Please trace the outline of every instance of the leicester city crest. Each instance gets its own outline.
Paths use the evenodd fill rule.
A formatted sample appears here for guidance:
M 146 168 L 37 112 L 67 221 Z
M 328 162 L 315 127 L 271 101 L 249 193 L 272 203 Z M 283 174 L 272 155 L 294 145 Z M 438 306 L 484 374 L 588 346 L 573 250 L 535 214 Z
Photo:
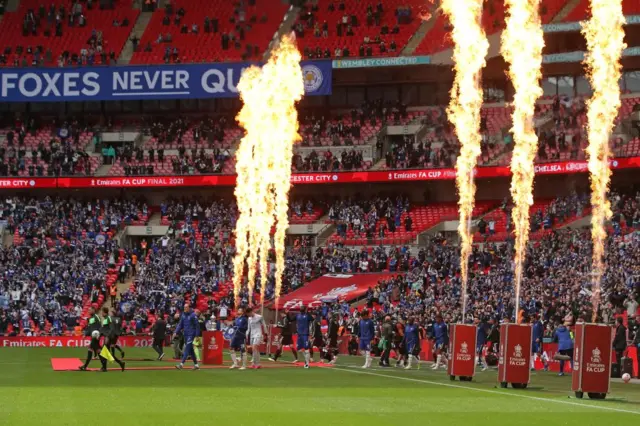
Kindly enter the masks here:
M 323 75 L 321 70 L 317 66 L 313 65 L 303 65 L 302 70 L 305 92 L 309 93 L 317 91 L 322 85 L 323 81 Z

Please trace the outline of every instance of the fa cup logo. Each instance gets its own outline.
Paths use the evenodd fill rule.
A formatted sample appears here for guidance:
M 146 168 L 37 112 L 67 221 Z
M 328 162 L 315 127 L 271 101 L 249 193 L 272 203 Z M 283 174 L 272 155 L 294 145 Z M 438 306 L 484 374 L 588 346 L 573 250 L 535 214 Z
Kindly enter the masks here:
M 522 348 L 519 344 L 514 347 L 514 357 L 519 358 L 523 357 L 522 356 Z

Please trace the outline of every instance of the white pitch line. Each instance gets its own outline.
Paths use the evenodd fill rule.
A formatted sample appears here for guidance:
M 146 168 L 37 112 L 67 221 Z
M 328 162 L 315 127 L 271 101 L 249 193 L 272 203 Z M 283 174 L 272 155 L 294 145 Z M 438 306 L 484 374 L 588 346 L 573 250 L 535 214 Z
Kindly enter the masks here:
M 532 396 L 515 393 L 510 393 L 472 387 L 461 385 L 445 383 L 427 380 L 381 374 L 367 371 L 354 370 L 339 366 L 326 369 L 328 370 L 341 371 L 353 373 L 387 378 L 434 385 L 475 391 L 477 392 L 517 397 L 533 400 L 547 402 L 569 405 L 585 408 L 589 408 L 631 414 L 640 415 L 639 411 L 628 410 L 616 408 L 597 405 L 592 405 L 580 403 Z

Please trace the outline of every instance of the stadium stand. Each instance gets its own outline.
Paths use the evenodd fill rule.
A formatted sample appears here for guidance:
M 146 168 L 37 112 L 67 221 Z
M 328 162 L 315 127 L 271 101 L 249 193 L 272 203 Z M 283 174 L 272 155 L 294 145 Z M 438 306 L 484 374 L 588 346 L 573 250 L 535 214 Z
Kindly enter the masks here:
M 5 138 L 0 145 L 0 176 L 53 176 L 76 175 L 93 175 L 101 163 L 97 157 L 89 155 L 85 150 L 85 146 L 92 140 L 93 133 L 86 130 L 76 121 L 64 122 L 54 126 L 37 126 L 34 121 L 24 123 L 18 120 L 14 127 L 0 133 Z
M 0 42 L 4 49 L 0 58 L 0 64 L 4 66 L 51 66 L 106 65 L 115 63 L 136 21 L 140 11 L 132 8 L 132 0 L 113 0 L 103 3 L 110 7 L 103 7 L 97 2 L 88 3 L 70 0 L 47 4 L 40 0 L 21 0 L 17 12 L 6 12 L 0 25 Z
M 439 12 L 434 18 L 435 20 L 432 28 L 427 34 L 414 53 L 426 55 L 436 53 L 451 48 L 453 44 L 449 34 L 451 29 L 448 19 L 443 13 Z M 505 23 L 505 13 L 504 2 L 500 0 L 486 0 L 484 3 L 484 9 L 482 21 L 484 29 L 487 35 L 492 35 L 504 29 Z M 542 24 L 548 24 L 566 4 L 568 0 L 541 0 L 540 13 Z
M 264 0 L 253 0 L 241 3 L 223 0 L 176 0 L 166 3 L 165 7 L 155 11 L 145 31 L 131 60 L 131 64 L 164 63 L 191 63 L 254 60 L 260 59 L 282 22 L 287 6 L 280 1 Z
M 324 0 L 320 1 L 309 1 L 294 26 L 295 31 L 305 58 L 324 58 L 398 56 L 406 44 L 420 25 L 422 12 L 427 6 L 427 2 L 420 0 L 390 0 L 366 3 L 353 0 Z
M 2 218 L 8 221 L 9 231 L 14 233 L 13 247 L 0 249 L 3 272 L 11 271 L 11 279 L 4 279 L 0 285 L 0 296 L 11 295 L 6 312 L 11 320 L 6 329 L 0 331 L 7 334 L 36 335 L 43 334 L 70 335 L 85 326 L 89 307 L 99 308 L 103 304 L 106 291 L 118 278 L 119 268 L 123 265 L 125 251 L 119 248 L 113 237 L 123 224 L 137 224 L 145 222 L 149 211 L 144 203 L 120 200 L 98 200 L 85 202 L 68 198 L 56 198 L 46 197 L 41 199 L 10 197 L 2 201 Z
M 329 238 L 331 242 L 343 244 L 349 246 L 357 246 L 374 244 L 399 245 L 414 242 L 418 234 L 443 221 L 453 219 L 457 216 L 457 208 L 455 204 L 438 204 L 431 206 L 412 206 L 408 200 L 400 196 L 394 200 L 387 198 L 378 197 L 370 201 L 339 200 L 330 205 L 328 212 L 328 222 L 336 225 L 336 234 Z M 481 214 L 491 207 L 492 202 L 479 202 L 474 209 L 474 216 Z
M 130 289 L 121 294 L 119 306 L 130 333 L 146 333 L 161 312 L 172 318 L 186 301 L 209 313 L 233 310 L 231 275 L 234 250 L 232 233 L 236 215 L 235 203 L 222 200 L 168 199 L 155 208 L 144 202 L 119 199 L 91 201 L 46 197 L 41 199 L 8 198 L 1 202 L 0 209 L 14 236 L 13 247 L 0 249 L 3 271 L 13 270 L 13 279 L 0 281 L 0 299 L 9 306 L 2 311 L 9 319 L 0 333 L 15 335 L 73 334 L 82 329 L 88 308 L 102 306 L 109 285 L 131 279 Z M 461 315 L 453 292 L 435 288 L 452 289 L 457 284 L 458 248 L 436 233 L 425 246 L 415 247 L 411 241 L 416 235 L 434 224 L 456 218 L 456 205 L 449 203 L 414 205 L 400 196 L 396 201 L 379 197 L 371 202 L 342 200 L 325 204 L 294 197 L 291 208 L 292 223 L 320 223 L 325 210 L 331 223 L 348 224 L 346 238 L 330 237 L 325 246 L 295 245 L 288 249 L 284 292 L 290 292 L 323 273 L 386 272 L 407 272 L 388 282 L 382 282 L 366 296 L 374 308 L 393 312 L 427 303 L 430 308 L 420 314 L 430 316 L 430 309 L 445 304 L 453 307 L 446 313 L 452 321 Z M 571 268 L 579 274 L 589 270 L 589 238 L 580 237 L 585 231 L 564 226 L 590 213 L 587 194 L 574 193 L 554 200 L 537 200 L 531 209 L 531 252 L 527 259 L 527 268 L 550 263 L 559 267 L 578 258 L 581 263 Z M 510 261 L 510 205 L 505 200 L 500 207 L 494 202 L 479 202 L 475 209 L 477 245 L 472 256 L 472 299 L 489 294 L 480 305 L 474 304 L 470 316 L 486 309 L 488 315 L 507 316 L 500 292 L 487 288 L 500 280 Z M 619 291 L 621 296 L 607 304 L 603 314 L 610 317 L 621 313 L 628 294 L 628 284 L 638 277 L 638 238 L 621 238 L 640 228 L 640 192 L 613 190 L 610 197 L 614 214 L 611 221 L 608 256 L 607 291 Z M 155 210 L 161 215 L 161 224 L 169 226 L 167 234 L 147 245 L 128 249 L 119 249 L 113 237 L 123 225 L 144 225 Z M 523 307 L 526 311 L 548 307 L 546 294 L 550 291 L 543 274 L 559 273 L 552 268 L 537 277 L 527 275 Z M 383 239 L 357 237 L 360 215 L 375 230 L 400 221 L 401 231 L 387 233 Z M 571 289 L 576 280 L 570 280 L 553 291 L 563 294 Z M 389 212 L 389 220 L 375 218 L 378 207 Z M 409 290 L 416 280 L 423 280 L 423 289 L 416 293 Z M 273 278 L 269 277 L 266 296 L 273 297 Z M 589 313 L 585 304 L 580 310 L 572 312 L 575 318 Z M 407 232 L 403 220 L 410 217 L 416 222 Z M 246 287 L 241 294 L 243 303 L 249 302 Z M 563 307 L 562 298 L 559 294 L 556 303 Z M 45 270 L 57 272 L 47 278 Z M 259 298 L 259 283 L 253 298 Z M 631 242 L 623 250 L 622 241 Z
M 572 22 L 581 21 L 589 18 L 590 15 L 589 2 L 588 0 L 580 0 L 579 2 L 564 19 L 563 22 Z M 640 14 L 640 4 L 633 0 L 623 0 L 623 13 L 626 15 L 636 15 Z

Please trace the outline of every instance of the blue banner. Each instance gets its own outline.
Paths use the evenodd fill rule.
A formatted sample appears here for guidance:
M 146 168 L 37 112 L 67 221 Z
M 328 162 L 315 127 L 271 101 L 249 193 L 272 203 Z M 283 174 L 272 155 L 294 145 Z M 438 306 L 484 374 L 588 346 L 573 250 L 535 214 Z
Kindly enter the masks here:
M 253 64 L 249 63 L 219 63 L 217 64 L 201 64 L 150 66 L 125 66 L 82 68 L 49 68 L 17 69 L 5 68 L 0 71 L 0 100 L 4 102 L 43 102 L 137 100 L 226 98 L 238 96 L 237 86 L 243 70 Z M 331 95 L 332 79 L 332 61 L 326 61 L 306 61 L 301 64 L 303 75 L 306 95 Z
M 407 66 L 412 65 L 427 65 L 431 63 L 429 56 L 402 56 L 398 57 L 363 58 L 357 59 L 346 59 L 334 60 L 332 64 L 334 69 L 368 68 L 373 67 Z

